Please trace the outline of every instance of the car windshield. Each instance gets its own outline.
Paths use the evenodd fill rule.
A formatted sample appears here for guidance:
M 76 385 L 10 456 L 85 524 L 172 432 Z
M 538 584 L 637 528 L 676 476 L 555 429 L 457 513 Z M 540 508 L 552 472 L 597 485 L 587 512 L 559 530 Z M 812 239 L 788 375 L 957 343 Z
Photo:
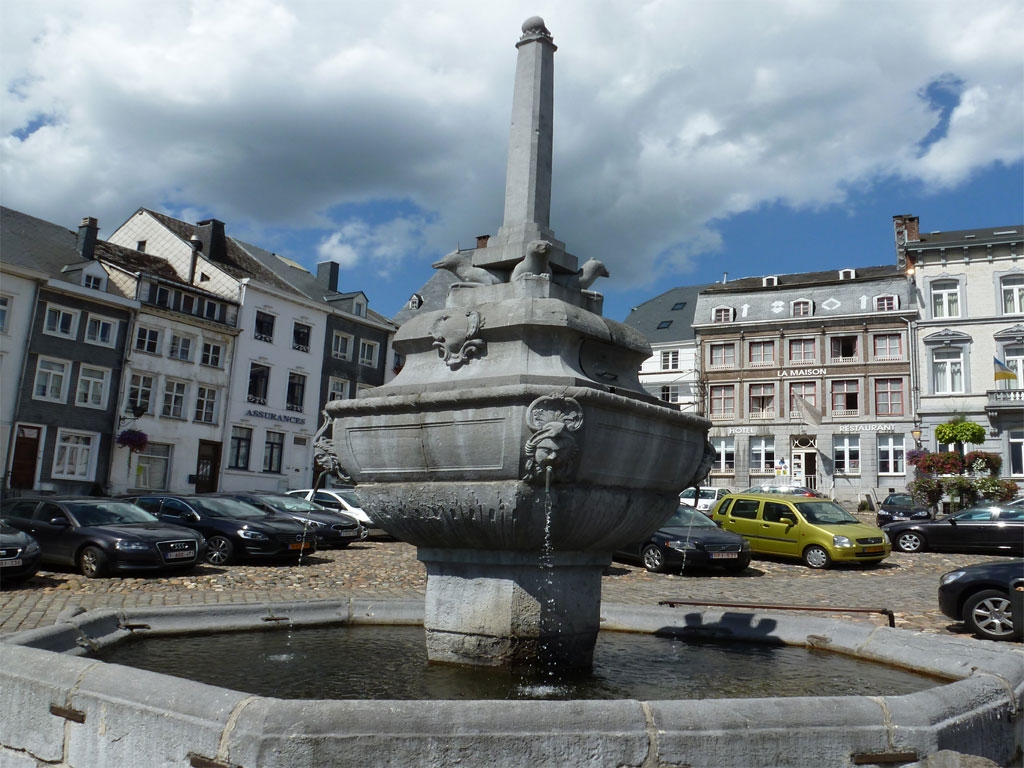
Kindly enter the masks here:
M 807 503 L 799 503 L 797 507 L 802 516 L 809 522 L 819 524 L 841 524 L 858 523 L 859 521 L 842 507 L 832 501 L 816 501 Z
M 888 505 L 901 506 L 913 506 L 913 500 L 911 496 L 907 495 L 890 495 L 883 503 Z
M 81 526 L 91 526 L 121 523 L 148 523 L 159 522 L 155 516 L 132 503 L 120 501 L 91 501 L 87 502 L 67 502 L 66 507 Z
M 210 516 L 240 519 L 262 519 L 271 515 L 256 507 L 236 499 L 213 497 L 193 497 L 188 501 L 193 507 Z
M 336 490 L 335 493 L 350 506 L 358 508 L 361 508 L 361 502 L 356 492 L 349 490 Z
M 323 511 L 323 508 L 316 504 L 296 496 L 291 496 L 284 494 L 260 494 L 257 498 L 277 510 L 291 512 L 314 512 Z
M 691 507 L 687 506 L 680 506 L 677 510 L 663 525 L 663 527 L 673 527 L 677 528 L 696 527 L 718 527 L 703 513 L 695 510 Z

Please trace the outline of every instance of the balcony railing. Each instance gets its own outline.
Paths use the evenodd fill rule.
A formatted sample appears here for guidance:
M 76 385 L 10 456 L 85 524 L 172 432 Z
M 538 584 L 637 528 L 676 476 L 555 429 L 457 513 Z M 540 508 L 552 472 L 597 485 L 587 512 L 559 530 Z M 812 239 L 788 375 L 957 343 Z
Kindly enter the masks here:
M 751 420 L 758 419 L 774 419 L 776 415 L 775 408 L 769 409 L 753 410 L 749 413 L 749 417 Z
M 1024 409 L 1024 388 L 1020 389 L 992 390 L 987 391 L 987 400 L 986 409 L 992 411 L 1011 409 L 1013 410 Z
M 852 417 L 860 415 L 859 409 L 832 409 L 831 415 L 835 417 Z

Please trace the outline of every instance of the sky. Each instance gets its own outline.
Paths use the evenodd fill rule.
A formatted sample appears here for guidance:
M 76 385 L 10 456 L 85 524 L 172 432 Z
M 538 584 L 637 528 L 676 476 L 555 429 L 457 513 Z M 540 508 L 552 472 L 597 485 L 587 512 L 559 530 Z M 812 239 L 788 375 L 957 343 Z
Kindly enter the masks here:
M 612 275 L 592 287 L 605 294 L 604 315 L 622 321 L 633 307 L 673 287 L 758 275 L 895 263 L 891 216 L 916 214 L 923 232 L 1024 224 L 1024 5 L 1018 0 L 540 0 L 481 3 L 476 0 L 332 0 L 38 0 L 34 3 L 0 0 L 0 204 L 75 230 L 83 216 L 97 217 L 104 238 L 143 206 L 192 222 L 213 217 L 226 222 L 227 233 L 315 269 L 322 260 L 341 264 L 341 290 L 363 290 L 374 310 L 391 317 L 432 274 L 431 261 L 501 227 L 512 87 L 522 21 L 541 15 L 556 42 L 552 230 L 581 261 L 597 257 Z

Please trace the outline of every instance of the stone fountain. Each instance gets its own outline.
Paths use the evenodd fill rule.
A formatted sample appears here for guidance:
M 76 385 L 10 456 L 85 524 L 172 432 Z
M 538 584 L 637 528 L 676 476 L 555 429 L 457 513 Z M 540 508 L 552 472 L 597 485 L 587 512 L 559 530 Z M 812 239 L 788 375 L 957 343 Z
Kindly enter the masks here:
M 430 660 L 479 665 L 553 664 L 589 668 L 600 622 L 601 577 L 617 547 L 652 533 L 677 508 L 679 491 L 705 476 L 714 455 L 706 437 L 710 422 L 665 404 L 643 391 L 636 373 L 652 350 L 640 333 L 601 316 L 603 296 L 589 288 L 608 271 L 593 258 L 581 266 L 550 228 L 554 42 L 542 19 L 533 16 L 524 23 L 518 49 L 506 183 L 504 224 L 486 246 L 452 252 L 433 265 L 456 274 L 443 309 L 422 312 L 399 328 L 393 347 L 406 361 L 398 377 L 355 400 L 333 400 L 325 408 L 333 427 L 332 456 L 358 484 L 365 509 L 376 524 L 397 538 L 416 545 L 427 572 L 425 623 Z

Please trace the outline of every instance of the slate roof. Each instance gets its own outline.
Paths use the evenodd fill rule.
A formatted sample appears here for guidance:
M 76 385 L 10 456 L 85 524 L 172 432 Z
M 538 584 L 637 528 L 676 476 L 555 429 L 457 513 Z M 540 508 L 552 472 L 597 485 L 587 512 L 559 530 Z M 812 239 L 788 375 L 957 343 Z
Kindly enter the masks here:
M 175 270 L 166 260 L 132 249 L 97 239 L 93 255 L 97 259 L 101 259 L 132 273 L 143 273 L 155 276 L 181 284 L 185 284 Z M 89 263 L 84 258 L 82 263 Z
M 0 207 L 0 260 L 10 264 L 37 270 L 61 278 L 63 266 L 88 263 L 77 251 L 77 232 L 5 207 Z
M 693 341 L 695 337 L 693 324 L 698 295 L 707 285 L 676 287 L 634 308 L 624 322 L 644 335 L 651 344 L 682 341 Z M 663 323 L 671 323 L 667 327 L 659 328 Z
M 458 281 L 457 276 L 451 271 L 444 269 L 437 269 L 428 281 L 416 292 L 422 299 L 422 305 L 417 309 L 409 309 L 408 302 L 392 317 L 392 321 L 399 326 L 421 313 L 445 308 L 448 291 L 452 284 Z
M 705 287 L 703 293 L 707 294 L 726 293 L 746 293 L 754 291 L 777 291 L 781 289 L 827 285 L 839 282 L 840 269 L 831 269 L 826 271 L 806 272 L 791 274 L 777 274 L 767 273 L 763 276 L 741 278 L 722 283 L 715 283 Z M 905 276 L 905 271 L 896 265 L 851 268 L 855 274 L 854 278 L 840 282 L 847 283 L 866 282 L 888 277 Z M 763 278 L 769 276 L 777 277 L 777 286 L 763 286 Z
M 1020 242 L 1024 231 L 1024 225 L 1017 224 L 1007 226 L 940 232 L 921 233 L 918 241 L 911 241 L 906 244 L 907 250 L 913 250 L 925 248 L 938 248 L 951 246 L 980 245 L 1013 242 Z

